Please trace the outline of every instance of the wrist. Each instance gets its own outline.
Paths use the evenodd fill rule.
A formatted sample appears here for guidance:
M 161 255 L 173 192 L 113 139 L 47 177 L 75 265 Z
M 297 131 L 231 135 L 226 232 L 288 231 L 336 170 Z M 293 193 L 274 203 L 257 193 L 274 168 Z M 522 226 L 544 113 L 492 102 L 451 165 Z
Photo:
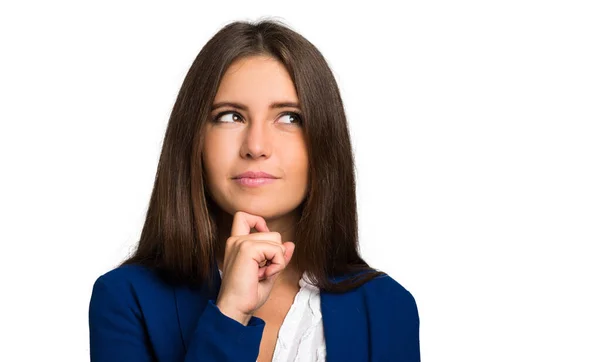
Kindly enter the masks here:
M 222 303 L 216 303 L 217 308 L 221 311 L 221 313 L 230 318 L 235 320 L 245 326 L 247 326 L 252 316 L 252 315 L 244 313 L 239 311 L 234 308 L 231 308 L 227 306 Z

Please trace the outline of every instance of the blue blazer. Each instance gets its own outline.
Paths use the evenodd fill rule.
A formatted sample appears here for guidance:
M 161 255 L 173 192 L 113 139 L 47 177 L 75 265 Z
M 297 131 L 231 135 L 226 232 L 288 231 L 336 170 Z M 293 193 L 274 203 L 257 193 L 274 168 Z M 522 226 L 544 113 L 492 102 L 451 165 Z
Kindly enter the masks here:
M 215 304 L 221 279 L 218 273 L 214 274 L 217 292 L 209 293 L 208 287 L 196 288 L 174 286 L 164 282 L 154 271 L 134 264 L 116 268 L 101 276 L 94 282 L 89 308 L 90 355 L 92 361 L 100 362 L 129 361 L 187 361 L 218 362 L 235 361 L 256 361 L 265 322 L 254 315 L 246 326 L 221 313 Z M 335 294 L 321 291 L 321 302 L 327 361 L 342 362 L 361 361 L 397 361 L 420 362 L 419 332 L 419 316 L 414 298 L 406 289 L 388 275 L 382 275 L 351 291 L 341 294 Z M 341 278 L 332 278 L 335 282 Z

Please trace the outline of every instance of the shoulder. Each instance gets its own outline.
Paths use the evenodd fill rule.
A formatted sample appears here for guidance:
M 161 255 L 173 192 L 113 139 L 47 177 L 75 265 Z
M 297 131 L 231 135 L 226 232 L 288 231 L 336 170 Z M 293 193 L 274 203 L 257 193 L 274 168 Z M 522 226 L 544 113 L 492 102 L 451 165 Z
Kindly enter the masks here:
M 162 283 L 157 274 L 149 268 L 141 265 L 123 265 L 113 269 L 98 277 L 94 283 L 94 290 L 101 288 L 106 289 L 106 288 L 120 292 L 124 292 L 128 290 L 154 286 L 158 286 Z
M 373 294 L 373 293 L 378 294 L 378 297 L 386 297 L 386 296 L 403 299 L 414 300 L 412 293 L 408 291 L 405 287 L 392 277 L 387 273 L 376 277 L 366 283 L 362 286 L 365 292 Z
M 415 298 L 407 289 L 396 280 L 388 274 L 384 274 L 369 281 L 360 287 L 369 310 L 371 310 L 376 314 L 384 315 L 388 318 L 393 316 L 405 320 L 411 320 L 418 323 L 418 312 Z
M 153 354 L 164 354 L 181 353 L 177 346 L 181 345 L 177 311 L 173 287 L 162 280 L 154 270 L 140 265 L 127 265 L 118 267 L 98 277 L 94 283 L 89 305 L 88 315 L 90 342 L 90 354 L 93 360 L 113 361 L 120 360 L 150 360 Z
M 111 286 L 115 288 L 124 287 L 131 285 L 142 285 L 146 284 L 159 283 L 161 282 L 156 273 L 151 269 L 141 265 L 134 264 L 130 265 L 123 265 L 113 269 L 100 276 L 96 279 L 95 284 L 101 284 Z
M 125 305 L 134 306 L 134 309 L 139 309 L 141 301 L 152 300 L 160 301 L 162 297 L 167 298 L 172 295 L 172 287 L 163 281 L 156 272 L 149 268 L 141 265 L 123 265 L 111 270 L 97 278 L 93 285 L 90 303 L 91 311 L 98 310 L 102 310 L 110 305 Z
M 420 320 L 415 299 L 411 293 L 402 285 L 388 274 L 384 274 L 365 283 L 362 287 L 363 296 L 366 309 L 366 315 L 369 325 L 369 331 L 371 335 L 372 350 L 374 354 L 373 359 L 386 358 L 393 355 L 395 360 L 420 361 L 420 339 L 419 334 Z

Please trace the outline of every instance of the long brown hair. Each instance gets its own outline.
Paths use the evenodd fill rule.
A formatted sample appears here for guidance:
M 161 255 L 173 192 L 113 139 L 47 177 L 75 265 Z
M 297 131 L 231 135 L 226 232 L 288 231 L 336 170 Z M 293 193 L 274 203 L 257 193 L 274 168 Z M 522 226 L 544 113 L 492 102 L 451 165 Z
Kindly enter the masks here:
M 299 208 L 300 216 L 296 229 L 293 261 L 300 270 L 306 271 L 309 279 L 324 291 L 337 293 L 351 290 L 384 273 L 370 267 L 359 255 L 358 230 L 354 160 L 344 107 L 336 81 L 324 57 L 312 43 L 280 21 L 264 19 L 256 22 L 232 22 L 222 28 L 209 40 L 196 57 L 183 82 L 169 119 L 146 217 L 137 249 L 123 264 L 142 264 L 152 268 L 173 282 L 197 286 L 207 282 L 212 285 L 210 276 L 215 272 L 218 237 L 217 207 L 207 194 L 201 155 L 204 125 L 209 119 L 211 105 L 223 75 L 232 62 L 247 56 L 269 56 L 281 62 L 286 68 L 294 83 L 303 116 L 303 126 L 307 142 L 309 161 L 309 193 Z

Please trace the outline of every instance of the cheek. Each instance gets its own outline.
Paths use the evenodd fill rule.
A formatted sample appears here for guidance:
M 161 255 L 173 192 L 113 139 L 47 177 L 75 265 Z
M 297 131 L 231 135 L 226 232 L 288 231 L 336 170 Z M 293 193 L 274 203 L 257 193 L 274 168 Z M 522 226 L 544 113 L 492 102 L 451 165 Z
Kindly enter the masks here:
M 205 140 L 202 152 L 202 158 L 203 166 L 210 179 L 216 179 L 221 177 L 226 173 L 228 162 L 231 156 L 232 149 L 230 145 L 223 137 L 207 134 Z
M 288 147 L 289 151 L 283 158 L 283 160 L 286 160 L 286 168 L 293 176 L 296 180 L 304 182 L 307 176 L 308 170 L 308 155 L 306 147 L 304 143 L 299 141 L 296 145 L 296 147 Z

